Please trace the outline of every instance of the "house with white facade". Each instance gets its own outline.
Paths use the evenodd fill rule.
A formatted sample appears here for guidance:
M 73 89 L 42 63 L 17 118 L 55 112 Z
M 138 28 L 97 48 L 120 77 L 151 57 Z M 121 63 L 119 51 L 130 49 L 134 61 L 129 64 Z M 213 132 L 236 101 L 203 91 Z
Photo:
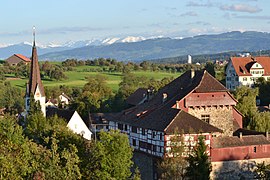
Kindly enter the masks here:
M 63 109 L 52 108 L 48 108 L 46 113 L 48 118 L 56 115 L 58 117 L 64 119 L 67 123 L 67 127 L 72 131 L 77 134 L 81 135 L 83 137 L 88 140 L 91 140 L 93 134 L 89 129 L 79 114 L 75 111 Z
M 270 57 L 262 56 L 256 57 L 250 56 L 246 56 L 248 57 L 231 57 L 231 61 L 228 64 L 226 71 L 226 87 L 231 90 L 235 90 L 237 86 L 241 86 L 243 85 L 249 87 L 254 87 L 254 84 L 258 78 L 263 77 L 266 81 L 270 80 Z

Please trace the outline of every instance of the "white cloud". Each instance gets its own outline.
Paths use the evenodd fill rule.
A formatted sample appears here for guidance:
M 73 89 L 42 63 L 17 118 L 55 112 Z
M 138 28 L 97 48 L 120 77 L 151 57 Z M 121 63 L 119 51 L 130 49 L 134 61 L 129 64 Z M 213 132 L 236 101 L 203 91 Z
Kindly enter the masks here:
M 185 17 L 183 16 L 198 16 L 198 14 L 197 13 L 193 11 L 189 11 L 189 12 L 184 13 L 179 16 Z
M 207 2 L 203 3 L 202 3 L 195 1 L 189 1 L 187 4 L 187 6 L 196 7 L 213 7 L 214 6 L 214 2 L 213 4 L 212 2 L 208 0 Z
M 224 5 L 220 6 L 220 8 L 221 10 L 230 11 L 242 12 L 253 13 L 257 13 L 263 10 L 256 6 L 253 6 L 245 4 L 235 4 L 233 5 Z

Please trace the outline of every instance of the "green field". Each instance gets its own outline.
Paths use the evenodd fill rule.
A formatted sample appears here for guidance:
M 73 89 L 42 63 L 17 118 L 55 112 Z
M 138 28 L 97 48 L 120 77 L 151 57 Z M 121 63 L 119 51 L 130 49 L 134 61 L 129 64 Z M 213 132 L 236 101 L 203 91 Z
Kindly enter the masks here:
M 98 74 L 101 74 L 107 78 L 107 82 L 109 87 L 111 87 L 113 91 L 114 91 L 118 90 L 119 86 L 120 81 L 121 83 L 122 74 L 120 73 L 99 72 L 85 72 L 82 70 L 92 68 L 96 68 L 98 67 L 85 66 L 82 66 L 74 68 L 74 71 L 70 71 L 64 72 L 68 78 L 68 79 L 60 81 L 42 80 L 45 87 L 46 86 L 55 86 L 64 85 L 72 87 L 83 87 L 87 82 L 87 77 L 92 76 L 94 76 Z M 132 73 L 138 76 L 144 76 L 149 78 L 153 78 L 157 80 L 160 80 L 165 77 L 177 77 L 181 74 L 179 73 L 155 72 L 145 71 L 144 71 L 136 71 Z M 26 79 L 6 79 L 12 84 L 10 85 L 16 86 L 21 88 L 25 88 L 26 82 L 29 80 L 25 78 Z

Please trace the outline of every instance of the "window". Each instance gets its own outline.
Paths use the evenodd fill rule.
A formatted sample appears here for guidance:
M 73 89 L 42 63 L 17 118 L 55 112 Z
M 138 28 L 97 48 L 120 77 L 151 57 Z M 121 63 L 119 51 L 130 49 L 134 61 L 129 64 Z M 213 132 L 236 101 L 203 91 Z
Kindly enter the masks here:
M 156 134 L 153 130 L 152 135 L 153 140 L 154 139 L 156 135 Z
M 231 81 L 231 77 L 227 77 L 227 81 Z
M 119 130 L 123 130 L 123 124 L 119 123 L 118 124 L 118 128 Z
M 256 145 L 254 148 L 254 153 L 256 153 Z
M 159 137 L 161 141 L 162 140 L 162 136 L 163 136 L 161 132 Z
M 137 127 L 132 126 L 132 131 L 133 133 L 137 133 Z
M 208 123 L 210 122 L 210 115 L 201 115 L 201 120 L 202 120 Z
M 142 128 L 142 135 L 145 135 L 145 130 L 146 129 Z
M 142 141 L 139 141 L 139 147 L 142 148 L 147 149 L 147 143 Z
M 157 150 L 157 146 L 155 145 L 153 145 L 153 151 L 156 152 Z
M 254 81 L 254 78 L 252 77 L 249 78 L 251 79 L 249 80 Z
M 136 146 L 136 139 L 132 139 L 132 145 L 135 146 Z
M 129 126 L 125 124 L 124 126 L 124 130 L 127 131 L 128 127 Z
M 243 81 L 247 81 L 247 77 L 245 77 L 244 76 Z

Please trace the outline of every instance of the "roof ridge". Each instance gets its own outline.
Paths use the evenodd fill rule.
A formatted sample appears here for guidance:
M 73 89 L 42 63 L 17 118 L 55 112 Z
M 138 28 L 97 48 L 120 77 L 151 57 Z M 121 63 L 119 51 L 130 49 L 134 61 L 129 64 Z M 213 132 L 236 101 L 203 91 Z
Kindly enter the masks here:
M 166 127 L 164 130 L 166 132 L 169 126 L 174 122 L 176 118 L 183 110 L 182 109 L 176 109 L 180 111 L 176 114 L 176 115 Z

